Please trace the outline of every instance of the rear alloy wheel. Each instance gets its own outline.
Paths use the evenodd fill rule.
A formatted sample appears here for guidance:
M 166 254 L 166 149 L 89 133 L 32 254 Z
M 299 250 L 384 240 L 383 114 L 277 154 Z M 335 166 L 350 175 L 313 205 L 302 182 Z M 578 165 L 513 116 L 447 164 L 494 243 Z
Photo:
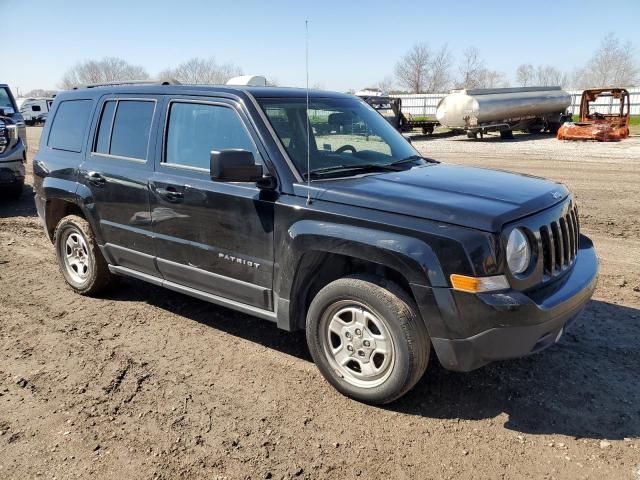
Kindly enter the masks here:
M 380 404 L 391 402 L 404 394 L 416 384 L 426 369 L 430 351 L 430 342 L 424 325 L 411 298 L 395 284 L 373 276 L 352 276 L 337 280 L 324 287 L 312 301 L 307 318 L 307 340 L 312 357 L 323 375 L 335 388 L 345 395 L 367 403 Z
M 111 282 L 113 277 L 108 270 L 108 266 L 100 251 L 92 231 L 87 221 L 79 216 L 71 215 L 62 219 L 57 225 L 54 236 L 54 241 L 58 263 L 61 271 L 68 284 L 77 292 L 84 295 L 94 294 L 107 287 Z

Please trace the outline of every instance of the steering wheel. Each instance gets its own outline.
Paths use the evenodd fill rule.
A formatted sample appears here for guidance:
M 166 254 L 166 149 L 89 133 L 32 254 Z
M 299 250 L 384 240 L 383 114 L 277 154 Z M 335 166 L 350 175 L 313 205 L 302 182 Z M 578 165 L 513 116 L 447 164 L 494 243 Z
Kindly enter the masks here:
M 337 153 L 342 153 L 348 150 L 352 151 L 354 154 L 358 151 L 351 145 L 347 144 L 340 147 L 334 152 Z

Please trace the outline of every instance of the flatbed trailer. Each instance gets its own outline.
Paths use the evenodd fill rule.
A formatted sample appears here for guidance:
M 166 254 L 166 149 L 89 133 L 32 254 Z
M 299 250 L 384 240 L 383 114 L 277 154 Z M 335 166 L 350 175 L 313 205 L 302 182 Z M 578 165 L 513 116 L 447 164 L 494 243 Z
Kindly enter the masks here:
M 411 113 L 402 113 L 402 100 L 399 98 L 394 98 L 382 95 L 357 95 L 367 103 L 385 118 L 400 132 L 409 132 L 415 129 L 420 129 L 424 135 L 432 134 L 435 128 L 440 124 L 437 120 L 423 119 L 414 119 Z

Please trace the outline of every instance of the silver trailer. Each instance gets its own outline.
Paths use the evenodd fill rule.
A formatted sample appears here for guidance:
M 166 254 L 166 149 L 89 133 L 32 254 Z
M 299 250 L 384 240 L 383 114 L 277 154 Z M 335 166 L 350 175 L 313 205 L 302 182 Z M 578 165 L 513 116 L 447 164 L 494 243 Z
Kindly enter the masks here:
M 554 85 L 553 87 L 531 87 L 457 90 L 444 97 L 437 106 L 436 117 L 440 124 L 452 129 L 465 130 L 471 139 L 490 131 L 499 131 L 502 138 L 513 138 L 513 130 L 521 130 L 531 133 L 538 133 L 545 129 L 555 134 L 562 123 L 570 119 L 567 110 L 571 103 L 571 95 Z

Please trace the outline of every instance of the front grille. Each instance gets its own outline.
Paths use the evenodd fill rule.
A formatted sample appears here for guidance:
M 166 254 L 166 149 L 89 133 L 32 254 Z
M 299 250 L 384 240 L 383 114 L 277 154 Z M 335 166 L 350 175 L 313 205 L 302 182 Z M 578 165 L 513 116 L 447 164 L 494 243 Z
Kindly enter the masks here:
M 579 222 L 577 208 L 573 205 L 565 214 L 547 224 L 540 226 L 539 230 L 541 242 L 541 251 L 544 275 L 551 278 L 560 274 L 566 269 L 572 266 L 576 258 L 578 252 L 579 236 Z
M 4 152 L 8 143 L 8 139 L 7 130 L 5 124 L 1 119 L 0 121 L 0 153 Z

